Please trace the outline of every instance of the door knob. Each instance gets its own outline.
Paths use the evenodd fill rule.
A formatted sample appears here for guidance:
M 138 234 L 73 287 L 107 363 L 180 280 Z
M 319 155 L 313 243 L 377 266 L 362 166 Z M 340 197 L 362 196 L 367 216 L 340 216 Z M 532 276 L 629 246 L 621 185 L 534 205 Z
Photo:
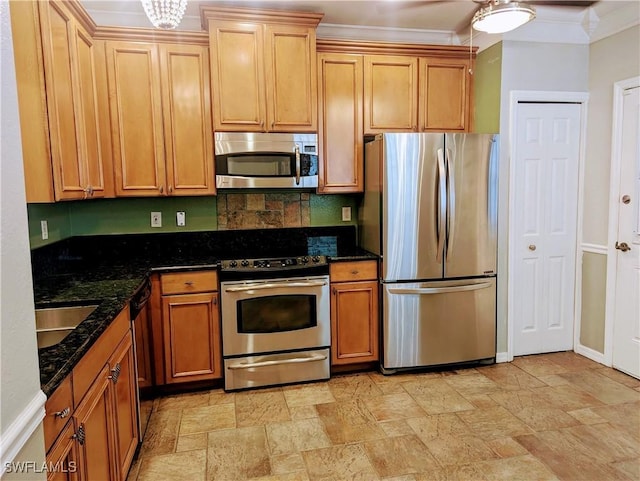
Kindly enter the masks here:
M 534 251 L 536 250 L 536 245 L 531 244 L 531 245 L 528 246 L 528 248 L 529 250 Z
M 632 249 L 631 248 L 626 242 L 624 242 L 620 243 L 616 242 L 615 247 L 617 249 L 623 251 L 621 252 L 626 252 Z
M 623 195 L 621 199 L 624 204 L 629 204 L 631 201 L 631 197 L 628 195 Z

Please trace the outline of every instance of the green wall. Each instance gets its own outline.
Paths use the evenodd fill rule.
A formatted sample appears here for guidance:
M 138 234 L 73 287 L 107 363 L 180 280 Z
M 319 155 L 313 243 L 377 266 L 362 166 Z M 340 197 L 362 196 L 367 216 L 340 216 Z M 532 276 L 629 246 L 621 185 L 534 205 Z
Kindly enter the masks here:
M 31 249 L 58 241 L 68 237 L 107 234 L 151 233 L 189 231 L 208 231 L 217 230 L 217 196 L 199 197 L 127 198 L 64 202 L 49 204 L 28 204 L 29 230 Z M 358 195 L 321 195 L 311 194 L 310 201 L 310 226 L 357 225 Z M 163 227 L 159 228 L 150 228 L 150 213 L 152 212 L 162 212 Z M 352 220 L 348 222 L 341 221 L 341 209 L 344 205 L 352 208 Z M 186 227 L 176 227 L 175 216 L 177 211 L 184 211 L 186 215 Z M 49 240 L 41 240 L 40 220 L 48 220 Z
M 475 97 L 475 132 L 480 133 L 499 133 L 500 121 L 501 74 L 502 66 L 502 42 L 500 42 L 482 51 L 477 55 L 474 73 L 475 79 L 474 95 Z

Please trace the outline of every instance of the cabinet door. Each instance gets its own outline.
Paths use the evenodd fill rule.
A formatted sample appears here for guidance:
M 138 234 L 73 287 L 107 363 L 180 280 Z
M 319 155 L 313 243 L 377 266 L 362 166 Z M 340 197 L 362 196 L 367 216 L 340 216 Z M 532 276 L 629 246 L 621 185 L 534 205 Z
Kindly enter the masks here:
M 263 56 L 264 45 L 262 25 L 227 21 L 210 21 L 209 26 L 213 100 L 214 110 L 214 127 L 216 131 L 265 131 L 265 98 Z
M 163 325 L 165 368 L 165 380 L 167 384 L 221 378 L 222 374 L 221 365 L 220 336 L 218 305 L 218 295 L 213 293 L 202 293 L 167 296 L 163 296 L 162 300 L 163 312 Z
M 469 131 L 470 111 L 470 89 L 471 81 L 469 72 L 470 61 L 466 59 L 421 58 L 419 62 L 420 70 L 420 127 L 422 131 Z
M 138 426 L 138 418 L 136 406 L 137 402 L 137 387 L 134 364 L 135 360 L 131 335 L 127 333 L 115 351 L 109 362 L 110 376 L 114 393 L 114 418 L 116 429 L 115 433 L 118 468 L 121 480 L 125 480 L 139 441 Z
M 115 430 L 113 408 L 112 392 L 109 367 L 105 365 L 76 410 L 74 414 L 76 425 L 76 434 L 81 447 L 80 454 L 81 468 L 83 479 L 92 480 L 113 480 L 118 479 L 116 457 L 113 434 Z
M 320 112 L 319 119 L 320 151 L 319 192 L 325 193 L 348 192 L 363 192 L 363 61 L 361 55 L 333 54 L 320 54 L 318 63 L 319 75 L 319 87 L 318 92 Z
M 115 183 L 115 192 L 117 196 L 156 196 L 165 194 L 165 161 L 158 50 L 156 45 L 152 44 L 109 41 L 105 43 L 112 130 Z
M 167 188 L 169 194 L 178 195 L 203 195 L 215 193 L 213 149 L 209 73 L 208 51 L 206 47 L 187 45 L 160 45 L 160 67 L 162 82 L 162 98 L 166 152 Z
M 51 158 L 56 200 L 84 198 L 83 172 L 79 155 L 80 147 L 76 129 L 79 118 L 76 118 L 77 99 L 74 90 L 77 80 L 74 69 L 75 22 L 70 13 L 58 2 L 39 2 L 43 49 L 47 105 L 48 112 L 51 148 Z
M 364 83 L 365 87 L 364 98 L 364 128 L 365 134 L 373 134 L 387 131 L 410 132 L 417 130 L 418 92 L 418 59 L 414 57 L 392 56 L 366 56 L 364 60 Z
M 86 197 L 105 197 L 105 189 L 103 157 L 100 144 L 100 130 L 108 128 L 108 122 L 100 118 L 98 107 L 98 92 L 94 42 L 89 34 L 77 24 L 75 30 L 75 42 L 78 78 L 78 87 L 76 91 L 79 101 L 77 120 L 78 125 L 81 157 L 83 161 L 84 177 L 84 184 L 86 192 Z
M 315 28 L 283 25 L 267 25 L 265 31 L 265 73 L 267 85 L 267 130 L 284 132 L 301 131 L 315 132 L 317 128 L 317 78 L 315 42 L 316 44 Z
M 378 284 L 375 280 L 366 282 L 332 283 L 331 310 L 332 346 L 332 365 L 339 365 L 377 361 L 378 357 Z
M 75 425 L 73 419 L 69 419 L 61 433 L 57 441 L 48 452 L 46 458 L 47 465 L 52 468 L 47 475 L 47 481 L 75 481 L 80 479 L 79 445 L 75 438 Z

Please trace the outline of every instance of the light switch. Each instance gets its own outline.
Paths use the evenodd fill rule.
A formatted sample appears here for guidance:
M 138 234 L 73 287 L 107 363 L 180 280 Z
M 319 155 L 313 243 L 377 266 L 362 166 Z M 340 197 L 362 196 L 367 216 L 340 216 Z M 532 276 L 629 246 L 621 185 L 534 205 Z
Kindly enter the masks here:
M 185 226 L 186 222 L 186 216 L 184 211 L 180 211 L 176 212 L 176 225 L 180 227 Z
M 347 206 L 346 207 L 342 207 L 342 221 L 351 221 L 351 207 Z

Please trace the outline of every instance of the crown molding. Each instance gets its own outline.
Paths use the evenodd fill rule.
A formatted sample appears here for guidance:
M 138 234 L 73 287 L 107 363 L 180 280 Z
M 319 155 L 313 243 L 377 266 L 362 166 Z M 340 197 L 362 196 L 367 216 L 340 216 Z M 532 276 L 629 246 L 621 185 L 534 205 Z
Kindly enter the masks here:
M 382 42 L 422 44 L 453 45 L 460 45 L 458 37 L 453 31 L 412 29 L 385 27 L 350 25 L 328 24 L 319 23 L 316 34 L 318 39 L 336 39 L 357 41 Z

